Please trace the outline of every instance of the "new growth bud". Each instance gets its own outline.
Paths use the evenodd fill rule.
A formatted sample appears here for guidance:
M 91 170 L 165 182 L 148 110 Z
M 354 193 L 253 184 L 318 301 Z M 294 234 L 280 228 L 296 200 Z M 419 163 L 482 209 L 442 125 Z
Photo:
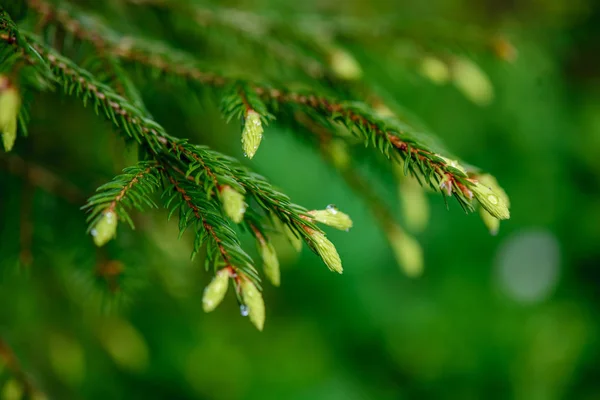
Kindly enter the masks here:
M 331 69 L 336 76 L 341 79 L 350 81 L 360 79 L 362 76 L 362 70 L 359 64 L 351 54 L 341 49 L 337 48 L 338 49 L 333 49 L 330 55 L 330 65 Z
M 251 281 L 247 279 L 242 279 L 241 282 L 242 297 L 247 309 L 250 320 L 256 327 L 259 331 L 263 330 L 265 318 L 265 307 L 263 298 L 261 293 Z
M 450 72 L 447 64 L 438 58 L 431 56 L 426 56 L 421 60 L 420 67 L 420 73 L 425 77 L 429 79 L 433 82 L 437 84 L 443 84 L 449 81 L 450 76 Z
M 298 252 L 300 252 L 302 248 L 303 241 L 301 237 L 294 233 L 288 225 L 282 223 L 283 227 L 283 231 L 293 248 Z
M 225 213 L 229 218 L 236 223 L 240 223 L 243 219 L 243 217 L 247 207 L 247 205 L 244 200 L 244 195 L 238 192 L 229 186 L 227 185 L 223 185 L 220 190 L 221 199 Z
M 474 194 L 474 195 L 484 209 L 494 217 L 501 220 L 510 218 L 510 213 L 508 208 L 509 204 L 503 190 L 500 192 L 496 192 L 491 188 L 480 181 L 477 181 L 472 189 Z
M 499 185 L 497 181 L 492 175 L 485 174 L 478 176 L 479 183 L 490 189 L 495 194 L 491 195 L 498 197 L 500 203 L 504 204 L 506 207 L 506 212 L 508 216 L 508 207 L 510 207 L 510 201 L 506 193 Z M 492 235 L 496 235 L 499 229 L 500 222 L 498 218 L 491 214 L 480 201 L 482 206 L 479 211 L 482 220 Z M 477 193 L 475 193 L 476 197 Z
M 222 301 L 227 292 L 229 280 L 229 270 L 225 268 L 218 271 L 215 276 L 206 288 L 205 288 L 202 301 L 203 309 L 206 312 L 210 312 L 214 310 Z
M 280 286 L 280 270 L 279 261 L 274 247 L 272 243 L 271 243 L 261 236 L 259 237 L 257 234 L 257 241 L 261 257 L 263 260 L 264 265 L 263 265 L 265 274 L 274 286 Z
M 491 235 L 495 236 L 498 233 L 500 222 L 501 221 L 493 216 L 483 208 L 480 208 L 479 211 L 480 216 L 483 222 L 489 231 Z
M 116 236 L 117 224 L 117 218 L 116 214 L 112 211 L 108 211 L 103 213 L 91 232 L 94 242 L 96 246 L 100 247 L 104 245 L 109 241 Z
M 456 160 L 447 158 L 442 156 L 438 154 L 437 156 L 444 160 L 445 163 L 449 166 L 454 168 L 458 170 L 466 175 L 467 173 L 466 169 Z
M 424 230 L 429 220 L 430 212 L 429 203 L 424 190 L 414 178 L 410 177 L 405 177 L 398 186 L 402 212 L 407 228 L 413 232 L 420 232 Z
M 335 247 L 326 237 L 323 233 L 316 231 L 311 231 L 310 234 L 314 247 L 319 255 L 325 263 L 330 270 L 341 274 L 343 271 L 341 260 L 337 251 Z
M 16 139 L 17 131 L 17 124 L 19 112 L 21 104 L 21 98 L 18 90 L 6 76 L 0 75 L 0 133 L 2 137 L 4 148 L 7 152 L 11 150 Z
M 395 226 L 388 231 L 388 238 L 398 264 L 409 277 L 417 277 L 421 275 L 423 270 L 423 252 L 421 247 L 417 241 L 403 231 L 397 226 Z
M 241 140 L 245 156 L 251 159 L 253 158 L 261 142 L 263 135 L 263 129 L 260 114 L 251 109 L 246 112 L 245 123 Z
M 456 58 L 452 64 L 452 74 L 454 85 L 470 100 L 474 103 L 480 106 L 488 105 L 493 100 L 494 94 L 494 89 L 487 75 L 481 70 L 477 64 L 466 58 Z
M 340 139 L 332 139 L 328 145 L 326 150 L 332 162 L 336 168 L 343 170 L 347 168 L 350 163 L 350 156 L 348 152 L 347 146 L 345 141 Z
M 325 210 L 315 210 L 308 212 L 314 219 L 316 221 L 335 228 L 341 230 L 349 230 L 353 225 L 352 221 L 348 215 L 338 210 L 335 205 L 328 205 Z

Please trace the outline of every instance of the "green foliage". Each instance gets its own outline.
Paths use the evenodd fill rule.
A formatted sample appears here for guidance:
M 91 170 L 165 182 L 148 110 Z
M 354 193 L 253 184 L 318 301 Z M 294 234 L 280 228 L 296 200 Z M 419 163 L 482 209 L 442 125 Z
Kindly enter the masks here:
M 464 2 L 460 1 L 391 3 L 381 0 L 336 2 L 280 0 L 217 2 L 194 0 L 0 0 L 5 12 L 0 19 L 0 130 L 12 150 L 0 154 L 0 398 L 178 399 L 481 398 L 597 398 L 598 318 L 595 296 L 598 285 L 598 115 L 597 58 L 598 8 L 593 1 Z M 494 173 L 498 181 L 449 152 L 431 132 L 438 134 L 462 157 Z M 318 267 L 320 254 L 332 270 L 345 273 L 341 277 Z M 503 187 L 511 197 L 511 221 L 505 224 L 509 202 Z
M 288 197 L 274 189 L 264 178 L 249 171 L 234 159 L 171 135 L 150 116 L 125 64 L 148 72 L 153 81 L 165 81 L 183 89 L 189 84 L 199 92 L 208 89 L 220 100 L 222 116 L 227 120 L 238 119 L 246 120 L 242 140 L 246 154 L 251 158 L 260 144 L 265 124 L 279 116 L 282 122 L 304 125 L 337 135 L 347 141 L 352 135 L 367 147 L 373 147 L 388 158 L 402 161 L 405 175 L 411 174 L 419 183 L 445 195 L 453 195 L 467 212 L 474 209 L 474 189 L 481 206 L 496 218 L 508 218 L 507 207 L 498 212 L 493 191 L 487 188 L 490 196 L 483 196 L 474 169 L 468 171 L 457 162 L 443 156 L 444 151 L 426 134 L 421 133 L 392 116 L 383 116 L 363 99 L 340 100 L 334 96 L 346 93 L 345 84 L 325 77 L 339 75 L 340 79 L 353 79 L 360 68 L 351 55 L 299 31 L 289 33 L 288 41 L 313 46 L 324 66 L 331 55 L 331 71 L 316 78 L 319 83 L 312 88 L 303 88 L 289 82 L 283 83 L 264 77 L 265 81 L 207 69 L 183 50 L 176 50 L 166 43 L 122 35 L 99 18 L 65 2 L 30 0 L 32 15 L 39 14 L 45 26 L 41 38 L 16 27 L 5 10 L 1 16 L 2 52 L 10 71 L 23 77 L 34 76 L 40 85 L 23 84 L 23 90 L 44 90 L 58 84 L 66 95 L 78 98 L 108 120 L 127 142 L 136 143 L 141 154 L 148 160 L 126 169 L 110 183 L 103 185 L 87 204 L 89 229 L 99 246 L 115 236 L 117 219 L 134 225 L 128 210 L 135 208 L 142 212 L 142 206 L 156 207 L 151 194 L 161 189 L 170 216 L 178 211 L 180 236 L 191 226 L 195 236 L 192 258 L 206 247 L 206 262 L 216 270 L 231 268 L 258 283 L 260 279 L 250 256 L 244 252 L 236 233 L 224 217 L 228 216 L 238 224 L 246 213 L 251 219 L 251 229 L 265 230 L 264 225 L 283 223 L 286 230 L 305 240 L 333 271 L 342 272 L 341 260 L 333 245 L 315 225 L 307 210 L 292 203 Z M 73 52 L 75 42 L 91 51 L 88 71 L 67 55 Z M 395 249 L 400 228 L 387 221 L 383 225 Z M 294 64 L 302 58 L 290 60 L 273 41 L 263 49 Z M 236 29 L 217 13 L 211 13 L 221 28 Z M 59 41 L 63 54 L 50 45 Z M 352 175 L 343 166 L 339 166 L 343 174 Z M 253 41 L 259 36 L 244 35 Z M 293 45 L 285 51 L 295 52 Z M 172 12 L 181 13 L 175 5 Z M 251 207 L 247 212 L 245 199 Z M 351 226 L 349 218 L 343 225 Z

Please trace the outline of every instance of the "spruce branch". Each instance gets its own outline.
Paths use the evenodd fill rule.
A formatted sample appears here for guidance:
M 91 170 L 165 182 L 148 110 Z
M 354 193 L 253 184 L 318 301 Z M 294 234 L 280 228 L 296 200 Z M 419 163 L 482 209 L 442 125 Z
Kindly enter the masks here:
M 449 195 L 454 195 L 465 211 L 472 211 L 473 189 L 477 187 L 477 182 L 467 176 L 462 167 L 455 165 L 425 143 L 428 138 L 396 120 L 389 118 L 382 118 L 372 109 L 363 103 L 343 101 L 310 92 L 298 92 L 268 87 L 251 82 L 239 84 L 252 87 L 258 96 L 262 97 L 270 106 L 274 113 L 281 105 L 290 104 L 314 110 L 335 121 L 341 123 L 365 142 L 377 148 L 389 158 L 391 151 L 401 156 L 406 168 L 405 174 L 410 172 L 415 177 L 419 174 L 425 178 L 425 183 L 436 190 Z M 167 74 L 175 74 L 181 78 L 193 80 L 205 85 L 221 86 L 232 79 L 224 77 L 216 78 L 215 74 L 202 72 L 194 67 L 195 61 L 181 52 L 168 52 L 163 55 L 165 59 L 145 49 L 140 52 L 143 46 L 127 46 L 138 51 L 120 53 L 119 55 L 152 66 Z M 224 109 L 228 118 L 236 114 L 240 115 L 242 107 L 246 106 L 246 113 L 251 107 L 242 99 L 236 102 L 226 97 Z M 81 29 L 74 29 L 73 34 L 79 32 L 84 37 L 95 37 L 99 36 Z M 183 64 L 174 62 L 177 60 L 187 60 Z M 168 65 L 177 65 L 176 69 L 170 69 Z M 65 23 L 65 26 L 79 25 Z M 31 0 L 35 2 L 43 2 L 43 0 Z M 104 42 L 103 46 L 109 46 L 108 42 Z
M 247 171 L 243 166 L 232 159 L 202 146 L 191 145 L 185 140 L 177 139 L 167 134 L 162 127 L 114 92 L 111 88 L 96 81 L 92 75 L 55 51 L 42 44 L 29 34 L 28 38 L 47 61 L 66 93 L 80 97 L 84 103 L 91 101 L 97 112 L 101 111 L 127 138 L 134 139 L 156 157 L 162 159 L 167 158 L 169 163 L 183 167 L 181 171 L 185 176 L 194 180 L 197 185 L 202 184 L 204 193 L 209 195 L 215 187 L 219 188 L 223 185 L 229 185 L 241 192 L 249 191 L 262 209 L 273 212 L 299 236 L 303 238 L 318 254 L 323 255 L 318 250 L 320 240 L 315 240 L 315 235 L 319 235 L 323 232 L 311 222 L 303 219 L 306 209 L 292 203 L 287 196 L 273 189 L 263 177 Z M 112 215 L 110 219 L 109 239 L 114 233 L 114 225 Z M 195 177 L 190 177 L 196 170 Z
M 394 215 L 388 206 L 375 191 L 372 186 L 359 172 L 353 164 L 346 141 L 340 138 L 335 138 L 330 131 L 317 121 L 312 119 L 308 115 L 297 114 L 296 119 L 300 126 L 313 135 L 309 138 L 318 143 L 325 159 L 329 163 L 338 171 L 348 186 L 357 196 L 361 197 L 385 235 L 399 265 L 408 276 L 414 277 L 421 274 L 423 267 L 423 260 L 422 251 L 417 241 L 405 232 L 397 222 Z M 315 216 L 315 211 L 310 213 Z M 326 217 L 331 218 L 329 215 L 325 214 Z
M 267 18 L 248 12 L 220 7 L 207 8 L 185 2 L 146 1 L 126 0 L 131 4 L 146 7 L 150 5 L 177 20 L 177 24 L 172 23 L 170 28 L 178 31 L 187 38 L 193 38 L 207 42 L 215 42 L 213 46 L 221 46 L 224 41 L 222 37 L 230 37 L 243 43 L 254 51 L 274 59 L 279 63 L 285 64 L 289 69 L 297 69 L 309 77 L 318 79 L 329 78 L 336 78 L 320 53 L 313 54 L 317 41 L 300 30 L 274 30 L 275 26 Z M 212 31 L 218 31 L 217 36 Z
M 211 245 L 207 246 L 207 261 L 212 262 L 215 268 L 230 267 L 258 282 L 259 278 L 253 264 L 251 257 L 243 250 L 235 232 L 231 228 L 228 222 L 223 218 L 218 204 L 197 186 L 187 180 L 168 174 L 168 180 L 171 186 L 165 193 L 170 195 L 165 202 L 165 206 L 169 211 L 170 216 L 179 209 L 179 222 L 180 234 L 184 233 L 189 226 L 193 225 L 195 229 L 193 256 L 199 252 L 203 244 L 208 241 Z
M 124 169 L 122 174 L 117 176 L 110 182 L 99 187 L 96 194 L 89 199 L 83 208 L 89 212 L 88 218 L 89 230 L 96 239 L 98 232 L 98 224 L 112 214 L 117 219 L 125 221 L 134 229 L 134 224 L 128 212 L 132 207 L 142 212 L 145 205 L 151 208 L 158 208 L 151 196 L 160 186 L 160 180 L 163 169 L 155 162 L 141 162 L 136 165 Z

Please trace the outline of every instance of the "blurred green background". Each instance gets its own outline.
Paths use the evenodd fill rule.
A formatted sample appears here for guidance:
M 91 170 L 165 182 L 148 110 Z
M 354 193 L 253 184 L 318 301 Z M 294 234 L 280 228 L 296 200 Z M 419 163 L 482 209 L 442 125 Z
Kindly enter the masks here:
M 511 198 L 511 220 L 502 224 L 498 236 L 490 236 L 476 213 L 466 216 L 453 200 L 448 211 L 440 196 L 431 196 L 432 215 L 428 229 L 417 237 L 424 247 L 426 266 L 422 277 L 410 280 L 399 269 L 385 239 L 363 203 L 312 146 L 286 127 L 273 123 L 266 130 L 261 150 L 250 164 L 307 209 L 323 208 L 331 202 L 352 216 L 355 227 L 349 232 L 328 232 L 344 261 L 344 275 L 331 274 L 307 248 L 298 256 L 281 242 L 282 287 L 263 286 L 268 318 L 262 334 L 240 315 L 232 290 L 217 311 L 205 315 L 201 309 L 202 290 L 210 278 L 199 259 L 190 263 L 190 238 L 176 241 L 177 221 L 166 222 L 166 213 L 154 211 L 137 217 L 136 232 L 120 226 L 118 239 L 100 253 L 85 234 L 85 214 L 78 209 L 78 194 L 87 196 L 136 158 L 106 124 L 76 102 L 54 95 L 35 97 L 29 138 L 18 140 L 17 154 L 74 185 L 73 202 L 25 183 L 13 158 L 0 154 L 0 337 L 10 346 L 35 385 L 55 399 L 381 399 L 446 398 L 459 399 L 600 399 L 599 285 L 600 276 L 600 4 L 593 0 L 460 1 L 402 2 L 324 1 L 282 2 L 259 0 L 222 4 L 260 12 L 273 10 L 396 16 L 399 27 L 409 23 L 426 36 L 427 25 L 417 22 L 432 19 L 448 24 L 458 38 L 472 25 L 505 32 L 519 52 L 514 62 L 503 62 L 489 52 L 470 52 L 494 84 L 494 101 L 487 107 L 476 106 L 451 85 L 437 85 L 424 78 L 401 56 L 412 37 L 374 43 L 373 48 L 390 48 L 387 58 L 371 58 L 363 46 L 350 47 L 363 68 L 365 81 L 388 92 L 390 98 L 419 117 L 461 158 L 494 174 Z M 206 99 L 147 84 L 143 88 L 148 108 L 168 130 L 242 159 L 237 122 L 227 125 Z M 367 158 L 360 166 L 401 220 L 395 182 Z M 0 366 L 0 399 L 17 399 L 10 371 Z M 24 268 L 18 261 L 30 230 L 32 263 Z M 118 279 L 98 270 L 99 261 L 120 272 Z M 255 248 L 247 236 L 246 248 Z

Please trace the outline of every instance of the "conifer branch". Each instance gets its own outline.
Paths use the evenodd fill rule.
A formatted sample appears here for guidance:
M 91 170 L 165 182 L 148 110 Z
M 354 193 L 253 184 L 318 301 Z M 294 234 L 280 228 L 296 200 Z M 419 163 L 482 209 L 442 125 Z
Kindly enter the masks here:
M 127 138 L 134 139 L 156 157 L 160 159 L 168 158 L 168 162 L 182 166 L 186 176 L 190 176 L 195 170 L 204 171 L 196 174 L 196 184 L 202 183 L 204 192 L 210 194 L 215 186 L 230 185 L 242 192 L 248 191 L 265 211 L 272 211 L 297 235 L 305 240 L 313 250 L 317 251 L 314 235 L 323 232 L 311 222 L 306 220 L 301 216 L 306 215 L 306 209 L 292 203 L 287 196 L 273 189 L 269 183 L 259 175 L 251 173 L 234 160 L 204 147 L 191 145 L 185 140 L 177 139 L 167 134 L 163 128 L 114 92 L 111 88 L 96 81 L 93 76 L 53 50 L 37 41 L 33 36 L 29 35 L 28 40 L 32 41 L 36 49 L 48 63 L 65 92 L 80 97 L 84 103 L 91 101 L 97 112 L 101 111 Z M 114 235 L 113 222 L 106 241 Z M 203 174 L 211 179 L 203 179 Z M 102 220 L 94 220 L 97 224 Z
M 203 243 L 208 240 L 213 244 L 207 248 L 207 261 L 213 262 L 215 271 L 223 267 L 233 268 L 237 272 L 242 273 L 251 278 L 257 284 L 259 280 L 252 259 L 243 250 L 235 232 L 231 228 L 228 223 L 222 216 L 218 204 L 205 193 L 197 186 L 184 179 L 178 179 L 169 173 L 168 177 L 171 187 L 166 193 L 170 194 L 164 205 L 169 211 L 169 216 L 179 209 L 179 226 L 181 235 L 191 225 L 195 226 L 195 236 L 193 256 L 199 252 Z M 220 255 L 221 260 L 217 259 Z
M 150 196 L 157 189 L 160 187 L 160 180 L 162 169 L 156 162 L 140 162 L 136 166 L 125 168 L 122 174 L 117 176 L 110 182 L 99 187 L 96 194 L 89 199 L 83 208 L 89 211 L 88 222 L 91 230 L 106 213 L 114 213 L 120 219 L 126 221 L 134 230 L 134 224 L 127 210 L 133 208 L 142 211 L 144 206 L 151 208 L 158 208 Z
M 295 119 L 309 132 L 314 135 L 313 139 L 319 143 L 324 157 L 333 167 L 337 169 L 348 186 L 357 196 L 361 197 L 385 235 L 399 265 L 407 275 L 413 277 L 421 274 L 423 267 L 422 251 L 417 241 L 406 233 L 397 222 L 394 215 L 388 206 L 375 191 L 372 186 L 354 167 L 345 140 L 333 137 L 330 131 L 308 116 L 299 114 Z
M 307 76 L 319 79 L 336 77 L 327 66 L 323 54 L 308 54 L 303 42 L 308 42 L 314 46 L 318 42 L 297 30 L 286 30 L 286 33 L 293 33 L 293 37 L 300 40 L 292 41 L 284 37 L 282 30 L 274 31 L 273 23 L 266 18 L 247 12 L 223 8 L 206 8 L 182 2 L 175 2 L 155 1 L 149 2 L 129 0 L 130 4 L 146 6 L 151 5 L 164 13 L 172 13 L 174 18 L 178 20 L 177 28 L 181 29 L 182 34 L 208 41 L 217 35 L 219 42 L 214 45 L 219 46 L 223 41 L 222 36 L 230 34 L 238 40 L 250 45 L 254 50 L 301 71 Z M 219 31 L 218 35 L 211 34 L 211 28 Z M 181 21 L 187 22 L 183 25 Z
M 257 105 L 264 110 L 264 103 L 273 114 L 281 113 L 282 106 L 292 106 L 293 111 L 298 108 L 310 113 L 317 113 L 335 122 L 341 123 L 351 132 L 364 141 L 365 145 L 375 147 L 386 156 L 400 157 L 404 162 L 406 174 L 410 173 L 417 178 L 422 185 L 426 184 L 435 190 L 449 196 L 453 195 L 465 211 L 473 211 L 473 191 L 477 184 L 477 180 L 468 176 L 466 170 L 455 161 L 442 156 L 438 150 L 427 144 L 429 138 L 424 134 L 416 132 L 408 126 L 392 118 L 382 118 L 372 109 L 364 103 L 344 101 L 309 91 L 295 91 L 279 89 L 248 81 L 235 80 L 199 70 L 194 58 L 182 52 L 170 51 L 166 45 L 161 47 L 163 54 L 154 52 L 135 41 L 128 41 L 127 51 L 118 51 L 117 55 L 154 68 L 168 75 L 172 75 L 204 85 L 220 87 L 227 83 L 252 89 L 264 102 Z M 243 109 L 251 108 L 245 101 L 251 96 L 245 95 L 232 101 L 230 97 L 226 97 L 224 109 L 228 118 L 241 114 Z M 86 33 L 83 37 L 97 37 L 92 33 Z M 270 118 L 266 111 L 261 117 Z M 116 35 L 106 35 L 110 38 Z M 107 41 L 104 46 L 110 46 Z M 44 0 L 32 0 L 36 2 Z

